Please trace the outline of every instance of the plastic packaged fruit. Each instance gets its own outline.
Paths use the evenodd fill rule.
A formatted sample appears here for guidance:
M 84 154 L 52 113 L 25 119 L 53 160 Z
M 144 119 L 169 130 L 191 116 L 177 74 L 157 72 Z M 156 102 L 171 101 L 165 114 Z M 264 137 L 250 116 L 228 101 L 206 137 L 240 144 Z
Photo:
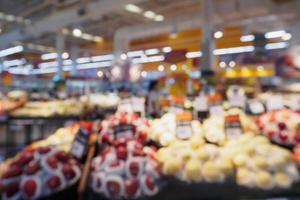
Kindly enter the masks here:
M 11 163 L 8 169 L 0 179 L 4 189 L 2 195 L 3 200 L 27 199 L 39 199 L 54 194 L 67 188 L 75 184 L 79 179 L 81 175 L 81 168 L 78 162 L 68 154 L 55 148 L 56 147 L 43 147 L 30 149 L 26 149 L 18 154 Z
M 102 149 L 98 156 L 94 158 L 91 165 L 90 182 L 90 186 L 94 192 L 101 194 L 109 198 L 133 199 L 157 194 L 160 188 L 160 175 L 157 160 L 156 162 L 155 148 L 144 146 L 137 140 L 133 139 L 127 139 L 125 142 L 122 137 L 121 139 L 116 139 L 112 145 L 109 145 Z
M 257 123 L 262 133 L 273 141 L 281 145 L 292 146 L 293 146 L 300 142 L 300 138 L 298 132 L 300 120 L 300 114 L 291 110 L 287 109 L 280 109 L 282 110 L 271 111 L 262 115 L 258 118 Z

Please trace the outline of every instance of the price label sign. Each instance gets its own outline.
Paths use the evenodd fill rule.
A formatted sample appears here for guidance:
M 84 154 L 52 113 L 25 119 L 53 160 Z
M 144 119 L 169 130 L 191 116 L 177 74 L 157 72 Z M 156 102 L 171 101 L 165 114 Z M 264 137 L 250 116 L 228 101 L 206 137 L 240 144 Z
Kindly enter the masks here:
M 191 113 L 186 111 L 186 112 L 181 113 L 176 115 L 176 136 L 177 138 L 182 140 L 186 140 L 191 138 L 193 134 L 191 122 L 192 120 L 192 115 Z
M 223 115 L 224 114 L 224 110 L 222 106 L 221 105 L 217 105 L 218 104 L 214 105 L 211 105 L 209 109 L 209 112 L 211 116 L 219 115 Z
M 232 95 L 229 99 L 229 103 L 231 107 L 238 107 L 244 109 L 246 104 L 246 100 L 245 96 L 239 94 L 236 94 Z
M 240 120 L 240 116 L 238 114 L 236 115 L 229 115 L 225 116 L 225 131 L 226 135 L 229 140 L 238 138 L 239 137 L 242 135 L 242 129 Z
M 203 111 L 208 111 L 208 103 L 207 98 L 203 96 L 204 97 L 200 96 L 202 97 L 197 97 L 195 100 L 195 104 L 194 106 L 196 111 L 205 112 Z
M 133 125 L 131 124 L 121 124 L 114 127 L 114 133 L 117 139 L 118 138 L 132 138 L 134 135 L 135 129 Z
M 81 128 L 80 128 L 77 133 L 72 145 L 71 150 L 71 154 L 76 158 L 80 160 L 83 158 L 86 152 L 88 143 L 89 135 L 87 131 Z
M 131 102 L 133 110 L 133 112 L 135 112 L 139 114 L 141 116 L 145 116 L 145 98 L 132 97 Z
M 276 110 L 284 108 L 284 106 L 283 99 L 281 95 L 273 95 L 269 97 L 266 102 L 267 110 L 269 111 Z
M 260 114 L 265 112 L 265 109 L 263 105 L 260 101 L 256 100 L 249 100 L 248 103 L 250 111 L 253 114 Z
M 118 106 L 118 112 L 125 112 L 130 113 L 134 112 L 133 109 L 132 103 L 131 99 L 125 99 L 121 100 Z

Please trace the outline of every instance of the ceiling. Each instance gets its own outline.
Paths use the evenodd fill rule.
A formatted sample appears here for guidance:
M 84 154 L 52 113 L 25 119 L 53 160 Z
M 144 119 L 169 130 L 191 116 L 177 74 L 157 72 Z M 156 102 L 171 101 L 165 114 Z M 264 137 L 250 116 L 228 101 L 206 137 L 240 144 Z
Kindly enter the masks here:
M 68 52 L 72 46 L 77 46 L 85 51 L 97 51 L 97 53 L 111 51 L 115 34 L 120 29 L 130 27 L 127 34 L 130 34 L 131 27 L 141 27 L 142 31 L 147 32 L 142 38 L 132 38 L 140 41 L 141 39 L 154 36 L 147 25 L 150 24 L 173 24 L 175 32 L 180 25 L 180 20 L 187 15 L 186 22 L 191 18 L 195 20 L 199 19 L 199 29 L 201 26 L 201 18 L 202 0 L 91 0 L 0 0 L 0 12 L 31 21 L 27 23 L 4 19 L 0 17 L 0 27 L 2 31 L 0 34 L 0 50 L 15 45 L 17 40 L 23 44 L 36 44 L 48 47 L 55 47 L 55 43 L 57 36 L 57 31 L 63 29 L 73 30 L 75 28 L 79 28 L 85 33 L 95 36 L 101 36 L 104 40 L 102 43 L 91 41 L 76 37 L 69 34 L 65 36 L 66 42 L 65 48 Z M 253 32 L 265 32 L 270 30 L 293 27 L 297 24 L 300 18 L 300 0 L 210 0 L 214 2 L 214 12 L 212 16 L 216 30 L 227 27 L 236 26 L 242 27 L 245 34 Z M 164 20 L 159 22 L 144 17 L 142 13 L 137 13 L 129 12 L 124 8 L 127 3 L 132 3 L 140 8 L 144 11 L 152 11 L 159 15 L 163 15 Z M 40 55 L 45 52 L 27 46 L 24 53 Z M 99 13 L 97 13 L 96 5 L 99 6 Z M 103 9 L 103 5 L 107 6 L 108 10 Z M 229 33 L 226 40 L 231 40 Z M 62 21 L 56 21 L 53 19 L 59 19 Z

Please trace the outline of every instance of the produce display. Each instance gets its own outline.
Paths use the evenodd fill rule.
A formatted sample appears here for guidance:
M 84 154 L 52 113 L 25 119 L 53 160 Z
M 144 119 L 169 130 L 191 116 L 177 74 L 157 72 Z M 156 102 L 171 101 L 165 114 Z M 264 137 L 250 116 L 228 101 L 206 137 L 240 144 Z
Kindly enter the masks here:
M 280 109 L 282 110 L 271 111 L 260 116 L 257 122 L 260 128 L 262 133 L 278 144 L 291 146 L 295 145 L 300 142 L 299 128 L 300 120 L 300 114 L 295 112 L 288 109 Z
M 62 100 L 44 101 L 36 101 L 28 102 L 22 107 L 18 109 L 17 109 L 10 113 L 13 116 L 24 117 L 22 116 L 31 117 L 41 117 L 62 116 L 79 116 L 83 114 L 85 110 L 84 111 L 85 107 L 84 104 L 78 101 L 70 99 L 66 100 Z
M 91 105 L 92 107 L 105 108 L 115 108 L 117 107 L 120 100 L 121 99 L 117 96 L 113 94 L 109 94 L 93 93 L 93 94 L 81 96 L 80 99 L 81 102 L 87 103 Z
M 204 122 L 202 127 L 203 129 L 204 135 L 206 140 L 212 143 L 220 145 L 224 145 L 226 142 L 228 138 L 228 134 L 226 134 L 226 117 L 235 116 L 239 117 L 238 118 L 238 123 L 240 124 L 240 128 L 241 132 L 245 134 L 252 133 L 257 133 L 258 129 L 254 121 L 245 114 L 242 110 L 235 108 L 227 111 L 222 115 L 215 115 L 211 116 L 206 120 Z
M 43 147 L 32 149 L 28 148 L 18 154 L 11 163 L 8 169 L 3 175 L 1 179 L 1 184 L 4 189 L 2 195 L 2 200 L 36 199 L 51 195 L 72 186 L 78 181 L 81 174 L 81 171 L 79 163 L 69 155 L 64 152 L 50 146 L 48 147 Z
M 259 136 L 255 136 L 251 134 L 246 134 L 237 139 L 230 141 L 223 147 L 219 147 L 215 145 L 205 143 L 204 140 L 194 141 L 185 141 L 175 142 L 168 147 L 160 148 L 157 153 L 157 159 L 159 160 L 163 175 L 174 176 L 183 181 L 190 182 L 224 182 L 228 178 L 232 178 L 236 177 L 236 181 L 239 185 L 251 188 L 267 189 L 271 189 L 275 187 L 284 188 L 290 188 L 293 182 L 299 181 L 299 175 L 296 166 L 293 162 L 291 154 L 286 150 L 271 144 L 266 137 Z
M 152 140 L 157 142 L 161 145 L 163 146 L 167 146 L 177 140 L 181 140 L 182 137 L 186 137 L 184 136 L 177 134 L 177 125 L 176 114 L 171 113 L 167 113 L 160 118 L 159 119 L 155 119 L 149 124 L 151 124 L 149 132 L 149 136 Z M 201 125 L 199 121 L 193 120 L 192 120 L 190 125 L 191 127 L 191 133 L 193 134 L 188 136 L 188 139 L 193 139 L 198 140 L 196 139 L 201 139 L 202 137 Z
M 100 142 L 101 143 L 113 144 L 116 139 L 119 138 L 134 138 L 141 142 L 145 142 L 148 138 L 148 134 L 149 124 L 147 119 L 139 117 L 136 114 L 132 113 L 124 113 L 120 112 L 113 115 L 112 115 L 107 119 L 102 121 L 101 125 Z
M 138 141 L 131 139 L 120 138 L 115 140 L 114 145 L 105 147 L 97 157 L 92 160 L 92 168 L 90 176 L 90 185 L 94 192 L 104 195 L 110 199 L 115 199 L 126 198 L 131 199 L 146 196 L 152 196 L 158 193 L 159 189 L 159 183 L 160 175 L 158 169 L 158 165 L 154 158 L 155 149 L 149 147 L 145 147 Z

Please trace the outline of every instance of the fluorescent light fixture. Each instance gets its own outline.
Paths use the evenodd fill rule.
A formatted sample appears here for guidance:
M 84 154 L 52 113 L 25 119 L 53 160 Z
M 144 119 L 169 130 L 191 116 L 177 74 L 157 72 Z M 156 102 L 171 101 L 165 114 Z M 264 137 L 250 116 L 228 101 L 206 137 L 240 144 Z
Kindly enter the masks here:
M 95 42 L 103 42 L 103 38 L 99 36 L 94 36 L 93 39 Z
M 167 47 L 163 47 L 162 50 L 164 53 L 168 53 L 172 51 L 172 48 L 168 46 Z
M 112 54 L 108 54 L 106 55 L 102 55 L 91 57 L 92 62 L 105 61 L 109 60 L 113 60 L 114 59 L 114 55 Z
M 41 55 L 41 59 L 44 60 L 56 59 L 57 57 L 57 53 L 46 53 L 48 54 L 43 54 Z
M 41 68 L 46 68 L 57 67 L 58 66 L 58 62 L 54 61 L 52 62 L 44 62 L 39 64 L 38 67 Z
M 7 68 L 14 66 L 23 65 L 26 63 L 26 59 L 22 58 L 24 59 L 9 60 L 4 61 L 3 64 L 4 67 Z
M 249 42 L 254 40 L 255 38 L 255 36 L 251 34 L 252 35 L 245 35 L 240 37 L 240 41 L 243 42 Z
M 149 19 L 154 19 L 156 15 L 153 11 L 148 11 L 144 12 L 144 17 L 148 18 Z
M 135 64 L 147 63 L 152 62 L 157 62 L 164 61 L 164 56 L 160 55 L 158 56 L 144 57 L 140 58 L 136 58 L 131 61 Z
M 82 33 L 81 38 L 87 40 L 92 40 L 95 38 L 91 35 L 86 33 Z M 79 35 L 78 37 L 80 37 Z
M 163 65 L 159 65 L 158 67 L 158 71 L 160 71 L 160 72 L 164 71 L 164 66 Z
M 6 49 L 0 51 L 0 57 L 3 57 L 14 54 L 21 52 L 24 50 L 24 47 L 19 45 L 20 46 L 17 46 Z
M 173 63 L 170 67 L 171 71 L 175 71 L 177 68 L 178 67 L 174 64 Z
M 33 68 L 34 67 L 30 64 L 23 66 L 13 67 L 8 69 L 8 72 L 12 74 L 27 75 L 31 74 L 31 72 Z
M 82 64 L 83 63 L 87 63 L 91 61 L 91 58 L 89 57 L 84 57 L 76 59 L 76 63 Z
M 281 37 L 287 32 L 284 30 L 277 30 L 279 31 L 274 31 L 265 33 L 265 38 L 269 39 Z
M 145 54 L 148 55 L 154 55 L 159 53 L 159 49 L 147 49 L 146 51 L 145 49 Z
M 223 37 L 223 32 L 222 31 L 218 31 L 214 33 L 214 38 L 219 39 L 219 38 Z
M 76 28 L 75 30 L 74 28 L 72 32 L 73 36 L 77 37 L 81 37 L 82 35 L 82 31 L 80 29 Z
M 58 69 L 57 67 L 52 68 L 54 67 L 50 68 L 48 68 L 34 69 L 32 72 L 32 74 L 36 75 L 40 74 L 55 73 L 59 70 Z
M 127 4 L 125 7 L 126 10 L 133 13 L 141 13 L 142 11 L 143 10 L 139 7 L 133 4 Z
M 290 33 L 285 33 L 282 37 L 283 40 L 286 41 L 291 39 L 292 38 L 292 34 Z
M 194 58 L 201 57 L 202 56 L 202 52 L 198 51 L 194 51 L 196 52 L 187 52 L 186 55 L 187 58 Z
M 233 54 L 237 53 L 252 52 L 254 51 L 254 46 L 242 46 L 238 47 L 226 48 L 216 49 L 214 50 L 214 54 L 216 55 L 220 55 Z
M 156 15 L 154 19 L 156 21 L 163 21 L 164 20 L 164 16 L 162 15 Z
M 96 68 L 109 67 L 113 64 L 112 63 L 111 61 L 106 61 L 104 62 L 90 63 L 82 64 L 77 66 L 77 69 L 89 69 Z
M 269 50 L 278 49 L 285 48 L 289 45 L 288 44 L 287 42 L 281 42 L 277 43 L 272 43 L 265 45 L 265 49 Z
M 140 50 L 136 50 L 138 51 L 129 51 L 127 54 L 128 57 L 140 57 L 145 55 L 144 51 Z
M 66 60 L 64 60 L 63 63 L 63 65 L 72 65 L 73 63 L 74 62 L 70 59 Z

